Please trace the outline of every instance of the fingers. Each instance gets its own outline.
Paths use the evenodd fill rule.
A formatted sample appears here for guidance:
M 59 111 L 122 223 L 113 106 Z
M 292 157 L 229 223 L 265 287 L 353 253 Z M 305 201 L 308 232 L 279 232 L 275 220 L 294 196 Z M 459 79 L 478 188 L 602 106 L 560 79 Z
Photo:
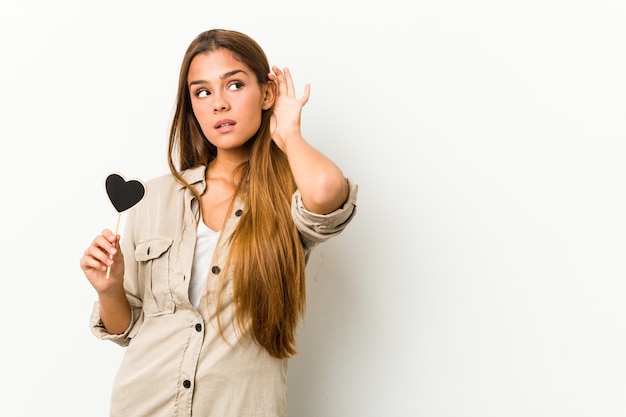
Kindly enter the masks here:
M 117 247 L 116 247 L 119 240 L 119 235 L 115 235 L 109 230 L 104 230 L 100 236 L 99 234 L 85 251 L 80 261 L 80 265 L 83 271 L 94 269 L 104 271 L 111 265 L 113 264 L 113 257 L 118 251 Z
M 287 95 L 295 97 L 295 87 L 292 76 L 290 70 L 286 67 L 282 70 L 276 66 L 272 66 L 272 70 L 275 74 L 269 74 L 271 79 L 277 83 L 278 89 L 279 94 L 283 95 Z M 300 100 L 305 105 L 308 100 L 310 93 L 310 88 L 309 84 L 306 84 L 305 89 L 303 96 Z
M 285 81 L 285 76 L 283 72 L 276 66 L 272 66 L 272 71 L 275 73 L 269 75 L 276 81 L 278 88 L 278 92 L 280 95 L 284 95 L 288 94 L 288 87 L 286 82 Z
M 304 105 L 308 102 L 310 95 L 310 85 L 306 83 L 305 88 L 302 98 L 301 96 L 300 102 Z
M 284 76 L 286 83 L 285 83 L 287 87 L 287 94 L 295 96 L 295 90 L 292 76 L 290 71 L 287 67 L 284 70 Z

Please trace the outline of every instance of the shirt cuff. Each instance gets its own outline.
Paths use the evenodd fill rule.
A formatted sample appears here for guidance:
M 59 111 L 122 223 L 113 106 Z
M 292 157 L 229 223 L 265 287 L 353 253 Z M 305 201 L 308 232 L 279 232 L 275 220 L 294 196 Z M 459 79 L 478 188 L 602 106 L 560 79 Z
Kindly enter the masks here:
M 327 240 L 343 231 L 353 218 L 356 212 L 356 204 L 358 189 L 358 185 L 354 183 L 351 179 L 347 178 L 349 189 L 348 197 L 345 203 L 338 209 L 328 214 L 320 214 L 309 211 L 305 208 L 299 189 L 294 194 L 292 200 L 292 215 L 297 228 L 303 237 L 312 242 L 319 243 Z
M 89 322 L 91 331 L 98 339 L 105 340 L 109 340 L 118 344 L 122 346 L 127 346 L 129 341 L 128 336 L 132 327 L 133 320 L 131 316 L 131 323 L 124 333 L 120 334 L 112 334 L 108 332 L 102 322 L 99 314 L 99 310 L 100 306 L 98 300 L 94 304 L 91 316 Z M 135 314 L 132 308 L 131 310 L 131 314 Z

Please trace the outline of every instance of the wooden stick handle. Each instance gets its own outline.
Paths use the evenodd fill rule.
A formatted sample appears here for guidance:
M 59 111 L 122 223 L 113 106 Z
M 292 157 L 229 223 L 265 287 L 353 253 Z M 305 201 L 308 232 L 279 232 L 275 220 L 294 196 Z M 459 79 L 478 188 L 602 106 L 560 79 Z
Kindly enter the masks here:
M 120 223 L 121 213 L 118 213 L 116 221 L 116 223 L 114 231 L 114 235 L 117 236 L 118 232 L 119 225 Z M 109 279 L 110 275 L 110 266 L 107 267 L 106 279 Z M 110 259 L 114 258 L 113 257 L 112 253 L 110 256 Z

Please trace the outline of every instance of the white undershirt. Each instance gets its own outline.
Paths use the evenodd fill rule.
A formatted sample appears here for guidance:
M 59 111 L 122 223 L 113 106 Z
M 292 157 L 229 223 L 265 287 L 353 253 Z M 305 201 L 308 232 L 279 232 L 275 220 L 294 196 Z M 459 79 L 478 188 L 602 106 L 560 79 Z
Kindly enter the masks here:
M 192 305 L 196 308 L 198 308 L 203 293 L 210 267 L 210 265 L 220 233 L 212 230 L 201 220 L 198 225 L 196 243 L 189 287 L 189 298 Z

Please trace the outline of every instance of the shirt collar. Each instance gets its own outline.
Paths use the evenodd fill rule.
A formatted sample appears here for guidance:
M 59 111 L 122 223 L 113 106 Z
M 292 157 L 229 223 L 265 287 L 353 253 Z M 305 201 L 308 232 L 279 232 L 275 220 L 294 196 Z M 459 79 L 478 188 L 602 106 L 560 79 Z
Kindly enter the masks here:
M 199 194 L 203 193 L 206 187 L 205 177 L 206 171 L 206 166 L 203 165 L 195 167 L 186 170 L 181 173 L 183 179 L 197 190 Z M 181 183 L 179 188 L 185 188 Z

